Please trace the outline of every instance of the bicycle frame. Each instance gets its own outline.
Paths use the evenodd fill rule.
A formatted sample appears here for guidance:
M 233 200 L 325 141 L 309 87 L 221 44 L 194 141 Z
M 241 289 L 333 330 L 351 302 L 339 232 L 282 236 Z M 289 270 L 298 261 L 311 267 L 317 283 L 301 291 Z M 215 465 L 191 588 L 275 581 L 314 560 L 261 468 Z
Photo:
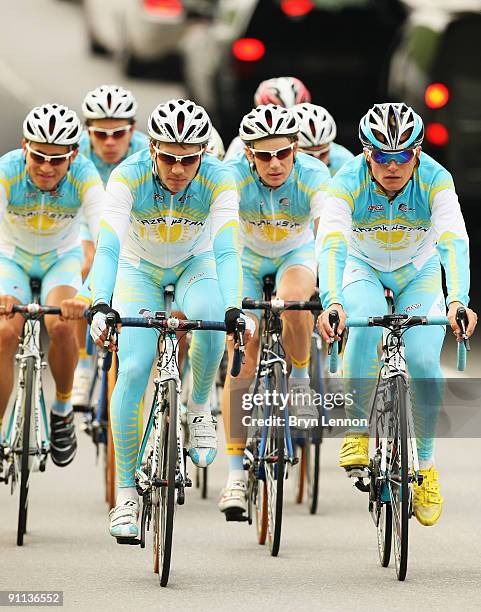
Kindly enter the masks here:
M 16 399 L 9 421 L 6 436 L 5 459 L 15 462 L 14 473 L 19 474 L 18 457 L 21 452 L 22 423 L 23 419 L 22 408 L 25 390 L 24 375 L 27 360 L 33 357 L 35 361 L 34 398 L 31 425 L 31 441 L 29 453 L 34 459 L 33 470 L 39 469 L 43 471 L 50 446 L 49 428 L 40 374 L 38 373 L 48 365 L 42 359 L 42 354 L 40 350 L 40 321 L 36 319 L 27 319 L 24 324 L 22 340 L 15 358 L 19 366 Z M 45 433 L 45 438 L 42 437 L 42 422 Z

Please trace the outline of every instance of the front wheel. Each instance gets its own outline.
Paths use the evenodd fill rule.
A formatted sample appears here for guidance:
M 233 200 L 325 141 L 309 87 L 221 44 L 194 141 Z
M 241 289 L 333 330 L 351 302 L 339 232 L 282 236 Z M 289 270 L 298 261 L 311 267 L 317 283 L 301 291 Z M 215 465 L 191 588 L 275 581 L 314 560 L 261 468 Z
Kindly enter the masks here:
M 390 400 L 392 404 L 392 422 L 393 430 L 389 480 L 388 481 L 390 492 L 392 512 L 392 522 L 395 564 L 398 580 L 404 581 L 407 571 L 408 549 L 408 529 L 410 494 L 408 454 L 406 401 L 407 389 L 405 380 L 398 375 L 392 383 L 390 389 Z
M 159 485 L 158 493 L 155 497 L 156 502 L 154 506 L 154 571 L 158 572 L 160 585 L 165 587 L 168 582 L 170 570 L 176 497 L 176 471 L 178 459 L 177 442 L 178 395 L 175 381 L 169 379 L 167 386 L 163 388 L 162 408 L 158 416 L 160 421 L 156 429 L 159 433 L 159 460 L 156 472 L 156 477 L 159 481 L 155 486 Z
M 17 545 L 22 547 L 24 536 L 26 532 L 29 488 L 29 480 L 32 463 L 29 456 L 32 410 L 32 406 L 34 399 L 34 389 L 35 361 L 33 357 L 25 359 L 24 366 L 24 384 L 22 406 L 23 425 L 22 442 L 21 473 L 18 522 L 17 537 Z

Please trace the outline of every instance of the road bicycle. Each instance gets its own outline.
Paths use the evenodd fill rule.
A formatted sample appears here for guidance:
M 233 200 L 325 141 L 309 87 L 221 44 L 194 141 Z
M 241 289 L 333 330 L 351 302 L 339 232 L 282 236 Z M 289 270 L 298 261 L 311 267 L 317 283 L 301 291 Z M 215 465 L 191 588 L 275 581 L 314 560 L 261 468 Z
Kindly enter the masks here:
M 264 400 L 252 413 L 252 418 L 258 423 L 260 418 L 262 424 L 258 428 L 254 425 L 253 430 L 247 441 L 245 452 L 245 467 L 248 471 L 248 482 L 247 489 L 248 511 L 246 519 L 251 525 L 254 507 L 256 515 L 257 539 L 260 544 L 264 544 L 267 536 L 271 555 L 277 557 L 280 546 L 283 508 L 284 482 L 287 476 L 289 466 L 295 465 L 299 460 L 295 453 L 290 421 L 289 408 L 281 398 L 289 398 L 286 355 L 282 342 L 282 325 L 281 314 L 287 310 L 303 310 L 314 311 L 319 310 L 319 301 L 286 301 L 272 296 L 274 289 L 274 276 L 266 275 L 263 279 L 263 290 L 264 300 L 244 299 L 242 305 L 244 309 L 263 310 L 260 331 L 260 343 L 259 358 L 253 392 L 253 397 L 260 392 Z
M 19 505 L 17 535 L 17 545 L 22 547 L 26 531 L 29 500 L 30 473 L 36 471 L 45 472 L 50 446 L 50 434 L 42 382 L 42 370 L 47 367 L 40 341 L 41 319 L 44 315 L 58 315 L 62 312 L 59 307 L 43 306 L 39 304 L 41 283 L 39 279 L 31 279 L 32 303 L 25 305 L 14 305 L 13 312 L 23 314 L 25 321 L 17 353 L 15 357 L 18 368 L 18 376 L 14 403 L 8 421 L 5 437 L 2 444 L 5 464 L 3 473 L 0 477 L 10 489 L 12 495 L 19 483 Z
M 447 317 L 411 316 L 407 314 L 396 313 L 391 290 L 386 290 L 385 294 L 389 309 L 386 316 L 348 319 L 345 327 L 383 327 L 381 366 L 369 416 L 369 429 L 374 440 L 374 451 L 366 469 L 353 468 L 347 472 L 349 476 L 356 479 L 354 484 L 358 490 L 369 494 L 368 508 L 377 530 L 378 551 L 381 566 L 388 567 L 393 547 L 397 580 L 404 581 L 407 572 L 409 519 L 413 516 L 413 484 L 422 485 L 409 390 L 409 379 L 406 368 L 404 334 L 407 330 L 419 325 L 450 325 Z M 467 320 L 465 308 L 458 308 L 456 319 L 463 332 L 463 342 L 458 343 L 457 368 L 464 371 L 466 360 L 466 352 L 470 347 L 466 334 Z M 332 310 L 329 316 L 335 335 L 339 322 L 337 311 Z M 334 344 L 330 359 L 331 371 L 337 371 L 337 351 Z
M 154 381 L 153 399 L 137 458 L 135 476 L 137 490 L 142 499 L 141 526 L 140 538 L 117 538 L 118 543 L 145 546 L 146 531 L 152 526 L 153 536 L 153 558 L 154 572 L 159 574 L 160 585 L 164 587 L 168 584 L 171 564 L 174 520 L 177 507 L 185 504 L 185 489 L 193 485 L 187 471 L 187 452 L 181 420 L 180 407 L 181 381 L 178 363 L 178 339 L 175 333 L 196 330 L 225 332 L 225 322 L 180 319 L 171 315 L 174 296 L 174 285 L 168 285 L 164 288 L 165 310 L 152 313 L 146 310 L 140 310 L 141 317 L 121 319 L 121 326 L 129 327 L 153 328 L 159 332 L 158 346 L 157 375 Z M 236 351 L 231 374 L 236 377 L 240 370 L 243 346 L 244 321 L 238 320 L 236 338 L 240 345 Z M 109 314 L 106 319 L 110 334 L 115 328 L 115 314 Z M 107 337 L 105 344 L 109 344 L 111 338 Z

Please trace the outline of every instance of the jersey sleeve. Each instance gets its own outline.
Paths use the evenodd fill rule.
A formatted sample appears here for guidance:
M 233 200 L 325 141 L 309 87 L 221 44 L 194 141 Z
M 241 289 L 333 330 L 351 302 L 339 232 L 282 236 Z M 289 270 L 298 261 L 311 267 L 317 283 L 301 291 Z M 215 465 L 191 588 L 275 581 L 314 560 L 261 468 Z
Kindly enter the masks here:
M 211 235 L 219 284 L 225 308 L 232 307 L 240 308 L 242 300 L 242 269 L 238 241 L 239 222 L 238 201 L 238 195 L 233 182 L 227 182 L 223 185 L 218 187 L 214 192 L 211 205 Z
M 342 291 L 342 282 L 352 227 L 352 219 L 353 201 L 348 191 L 337 186 L 334 180 L 326 195 L 325 201 L 319 223 L 316 241 L 316 255 L 319 266 L 319 282 L 320 298 L 324 309 L 328 308 L 331 304 L 338 303 L 344 306 Z
M 91 276 L 92 288 L 92 300 L 94 304 L 100 302 L 110 303 L 114 289 L 121 247 L 129 228 L 130 222 L 130 214 L 133 203 L 133 196 L 127 183 L 117 169 L 111 175 L 106 190 L 95 257 L 93 263 Z
M 457 195 L 453 188 L 445 188 L 436 192 L 432 201 L 432 215 L 431 220 L 437 243 L 437 248 L 446 276 L 446 282 L 448 291 L 447 304 L 458 301 L 467 306 L 469 299 L 469 286 L 470 282 L 469 265 L 469 240 Z

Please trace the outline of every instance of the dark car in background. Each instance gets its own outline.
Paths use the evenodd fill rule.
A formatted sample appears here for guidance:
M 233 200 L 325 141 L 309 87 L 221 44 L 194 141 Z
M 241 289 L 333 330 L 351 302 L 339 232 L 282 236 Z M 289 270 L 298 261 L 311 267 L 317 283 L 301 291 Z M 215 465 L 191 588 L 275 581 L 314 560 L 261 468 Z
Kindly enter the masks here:
M 454 10 L 447 10 L 439 7 L 414 8 L 407 18 L 403 27 L 400 41 L 392 57 L 389 75 L 388 92 L 391 99 L 403 100 L 414 107 L 424 119 L 426 131 L 423 149 L 450 170 L 454 176 L 457 190 L 463 198 L 479 200 L 481 189 L 481 13 L 460 11 L 463 1 L 450 3 Z
M 241 0 L 220 0 L 213 22 L 192 30 L 184 41 L 185 82 L 188 94 L 207 108 L 222 136 L 227 141 L 237 134 L 240 120 L 252 107 L 254 92 L 260 81 L 275 76 L 294 76 L 303 80 L 312 93 L 313 102 L 326 106 L 334 116 L 338 126 L 338 141 L 354 151 L 359 149 L 357 133 L 359 119 L 373 103 L 385 100 L 386 67 L 390 51 L 404 21 L 406 8 L 396 0 Z

